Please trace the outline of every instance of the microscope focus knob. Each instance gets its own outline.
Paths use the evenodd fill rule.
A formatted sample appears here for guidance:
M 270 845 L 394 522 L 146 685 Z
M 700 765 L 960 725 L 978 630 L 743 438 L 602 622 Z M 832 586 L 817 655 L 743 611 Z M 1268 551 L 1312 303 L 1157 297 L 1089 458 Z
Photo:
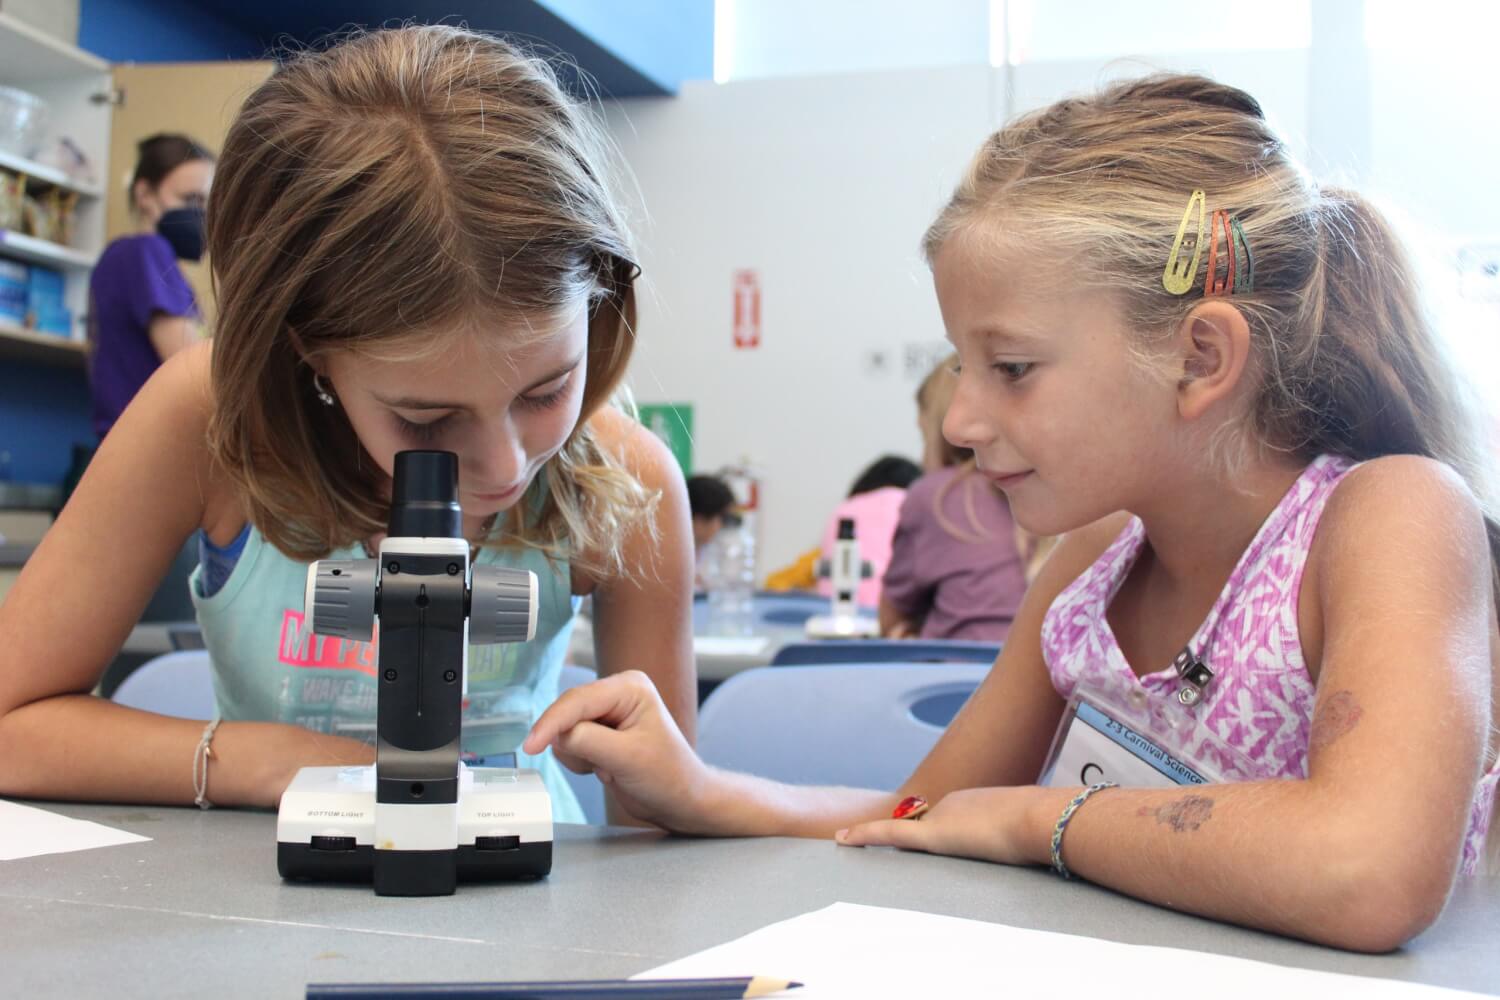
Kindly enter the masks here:
M 469 641 L 473 644 L 489 644 L 530 641 L 535 635 L 538 606 L 538 583 L 536 575 L 530 571 L 489 565 L 475 567 L 472 572 L 469 623 Z
M 356 560 L 321 560 L 309 565 L 304 603 L 305 627 L 317 634 L 369 642 L 373 636 L 378 580 L 378 566 L 374 559 Z

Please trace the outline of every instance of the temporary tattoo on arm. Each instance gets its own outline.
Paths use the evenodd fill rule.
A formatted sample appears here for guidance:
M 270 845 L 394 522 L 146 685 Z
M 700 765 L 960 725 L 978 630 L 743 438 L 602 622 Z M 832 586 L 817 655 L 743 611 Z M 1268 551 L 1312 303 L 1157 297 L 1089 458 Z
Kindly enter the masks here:
M 1357 726 L 1363 715 L 1363 709 L 1349 690 L 1341 690 L 1330 695 L 1318 704 L 1313 721 L 1310 742 L 1310 752 L 1317 752 L 1333 744 Z
M 1214 800 L 1206 796 L 1198 795 L 1189 795 L 1184 798 L 1158 807 L 1144 807 L 1138 810 L 1137 816 L 1154 816 L 1160 824 L 1170 826 L 1176 833 L 1196 831 L 1211 818 Z

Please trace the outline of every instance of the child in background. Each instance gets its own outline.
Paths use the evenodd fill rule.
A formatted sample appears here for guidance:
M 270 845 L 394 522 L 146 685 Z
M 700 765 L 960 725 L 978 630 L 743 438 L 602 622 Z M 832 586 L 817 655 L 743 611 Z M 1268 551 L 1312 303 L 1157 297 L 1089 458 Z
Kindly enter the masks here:
M 695 475 L 687 479 L 686 488 L 692 520 L 693 537 L 696 553 L 701 556 L 704 549 L 725 526 L 733 522 L 735 502 L 733 493 L 727 484 L 717 477 L 705 475 Z
M 1021 532 L 1013 522 L 1006 499 L 996 486 L 976 473 L 972 453 L 941 438 L 941 426 L 957 384 L 954 355 L 929 373 L 917 391 L 918 421 L 924 440 L 924 458 L 933 468 L 910 487 L 899 513 L 878 611 L 882 635 L 893 638 L 956 639 L 999 642 L 1005 639 L 1027 585 Z
M 855 535 L 862 559 L 871 563 L 872 576 L 861 581 L 855 600 L 860 607 L 877 608 L 881 600 L 882 579 L 891 558 L 893 538 L 907 488 L 921 475 L 921 468 L 908 459 L 886 454 L 864 470 L 852 486 L 847 498 L 835 509 L 828 522 L 819 551 L 819 560 L 833 560 L 840 521 L 847 518 L 855 521 Z M 817 581 L 817 591 L 824 596 L 832 597 L 832 583 L 825 578 Z
M 554 695 L 579 595 L 593 594 L 596 654 L 602 674 L 643 666 L 688 734 L 694 730 L 696 686 L 691 643 L 692 555 L 685 492 L 674 460 L 650 433 L 609 405 L 632 354 L 636 263 L 606 178 L 596 125 L 560 88 L 549 67 L 492 38 L 441 26 L 375 32 L 288 62 L 248 98 L 226 138 L 206 221 L 220 309 L 214 342 L 176 354 L 153 376 L 109 434 L 74 494 L 0 609 L 0 796 L 273 807 L 300 766 L 372 762 L 375 698 L 372 644 L 323 640 L 304 631 L 303 596 L 307 563 L 322 558 L 358 558 L 375 550 L 388 522 L 390 477 L 397 451 L 432 447 L 458 454 L 463 526 L 476 560 L 534 570 L 540 581 L 537 639 L 525 644 L 471 647 L 463 752 L 475 758 L 510 753 Z M 191 586 L 212 664 L 222 726 L 131 710 L 90 695 L 175 552 L 201 528 L 202 556 Z M 558 821 L 582 821 L 582 812 L 550 753 L 522 763 L 542 770 Z
M 1016 520 L 1038 534 L 1066 533 L 1028 592 L 995 667 L 911 777 L 894 792 L 794 787 L 706 768 L 683 739 L 645 676 L 625 674 L 572 690 L 543 715 L 525 744 L 533 752 L 551 744 L 569 767 L 595 770 L 638 815 L 671 830 L 701 835 L 803 835 L 1023 864 L 1044 864 L 1174 908 L 1353 950 L 1397 948 L 1437 919 L 1457 874 L 1479 871 L 1498 782 L 1496 560 L 1500 537 L 1485 491 L 1484 454 L 1421 306 L 1412 270 L 1383 218 L 1356 194 L 1309 181 L 1248 94 L 1197 76 L 1159 76 L 1123 83 L 1025 115 L 989 138 L 924 241 L 946 327 L 962 363 L 944 437 L 975 452 L 979 473 L 1006 491 Z M 1165 787 L 1036 785 L 1070 697 L 1083 688 L 1110 692 L 1179 731 L 1204 732 L 1230 750 L 1218 783 Z

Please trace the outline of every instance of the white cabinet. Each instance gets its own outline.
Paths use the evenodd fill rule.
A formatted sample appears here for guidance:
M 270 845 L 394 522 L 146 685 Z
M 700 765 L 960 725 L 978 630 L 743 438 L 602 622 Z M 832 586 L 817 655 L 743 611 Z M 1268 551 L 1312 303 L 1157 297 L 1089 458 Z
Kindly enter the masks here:
M 0 12 L 0 84 L 25 90 L 48 102 L 49 116 L 43 149 L 50 149 L 65 135 L 85 153 L 94 171 L 94 183 L 74 182 L 56 169 L 7 153 L 0 153 L 0 166 L 30 177 L 30 188 L 40 191 L 55 185 L 78 195 L 71 243 L 66 247 L 14 231 L 0 230 L 0 257 L 54 268 L 65 276 L 64 301 L 74 317 L 70 337 L 25 330 L 0 321 L 0 363 L 24 360 L 81 365 L 86 353 L 85 337 L 89 272 L 103 247 L 105 230 L 105 187 L 112 182 L 108 162 L 112 83 L 109 62 L 60 41 L 10 15 Z

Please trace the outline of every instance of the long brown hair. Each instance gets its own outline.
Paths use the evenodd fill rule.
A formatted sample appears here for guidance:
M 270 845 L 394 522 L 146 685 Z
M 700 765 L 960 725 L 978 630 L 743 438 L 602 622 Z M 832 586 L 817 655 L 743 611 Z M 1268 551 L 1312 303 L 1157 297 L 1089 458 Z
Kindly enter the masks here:
M 317 403 L 308 362 L 335 350 L 353 349 L 390 357 L 420 357 L 445 349 L 451 334 L 424 332 L 470 328 L 475 317 L 548 315 L 586 298 L 589 308 L 586 384 L 580 422 L 505 524 L 506 539 L 619 572 L 618 538 L 628 524 L 649 519 L 656 499 L 594 441 L 586 420 L 613 396 L 633 352 L 637 265 L 606 176 L 603 139 L 587 110 L 564 93 L 550 67 L 501 40 L 449 26 L 399 28 L 359 35 L 326 51 L 294 55 L 246 100 L 225 141 L 208 210 L 208 245 L 219 307 L 211 374 L 218 408 L 209 433 L 215 456 L 243 493 L 251 520 L 274 546 L 294 558 L 313 559 L 384 530 L 390 484 L 362 447 L 341 410 Z
M 1061 255 L 1073 278 L 1120 294 L 1143 361 L 1150 363 L 1200 298 L 1205 269 L 1194 274 L 1195 290 L 1179 297 L 1163 288 L 1163 271 L 1191 192 L 1206 191 L 1208 213 L 1222 208 L 1238 218 L 1253 256 L 1253 291 L 1236 290 L 1229 300 L 1243 312 L 1252 331 L 1259 382 L 1246 419 L 1224 426 L 1215 453 L 1228 477 L 1251 449 L 1269 449 L 1307 460 L 1326 452 L 1360 461 L 1397 453 L 1429 456 L 1457 469 L 1484 505 L 1493 565 L 1500 566 L 1500 526 L 1495 522 L 1485 449 L 1462 387 L 1427 317 L 1408 255 L 1380 213 L 1354 192 L 1315 185 L 1298 167 L 1250 94 L 1199 76 L 1160 75 L 1118 83 L 1090 96 L 1062 101 L 1019 118 L 989 138 L 923 241 L 929 261 L 954 234 Z

